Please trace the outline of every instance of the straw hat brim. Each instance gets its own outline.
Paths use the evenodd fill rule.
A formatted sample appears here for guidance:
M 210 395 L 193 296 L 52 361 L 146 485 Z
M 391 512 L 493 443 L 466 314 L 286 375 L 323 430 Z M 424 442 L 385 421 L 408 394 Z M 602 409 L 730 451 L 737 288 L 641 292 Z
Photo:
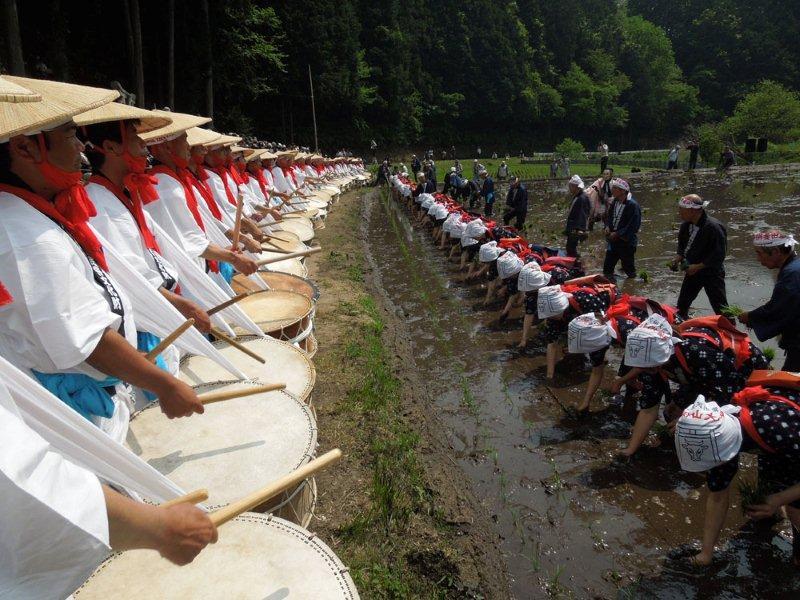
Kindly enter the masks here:
M 171 119 L 171 123 L 165 127 L 141 135 L 142 139 L 149 145 L 154 145 L 168 141 L 177 137 L 183 133 L 194 127 L 198 127 L 211 121 L 211 117 L 203 117 L 189 114 L 167 111 L 155 110 L 151 112 L 159 116 L 163 116 Z
M 232 153 L 242 153 L 245 159 L 253 155 L 256 151 L 255 149 L 237 146 L 238 145 L 234 145 L 230 148 Z
M 193 127 L 187 131 L 187 140 L 190 147 L 199 146 L 205 146 L 213 143 L 222 137 L 222 134 L 211 130 L 198 127 Z
M 87 126 L 102 123 L 129 120 L 139 120 L 136 129 L 138 134 L 148 133 L 166 127 L 172 123 L 172 119 L 167 116 L 117 102 L 112 102 L 80 114 L 73 119 L 78 126 Z
M 277 154 L 274 153 L 268 150 L 264 150 L 260 156 L 260 160 L 273 160 L 277 158 Z
M 278 157 L 284 157 L 293 158 L 298 154 L 297 151 L 291 150 L 286 150 L 284 151 L 280 151 L 275 155 Z
M 68 122 L 76 115 L 114 101 L 120 94 L 114 90 L 51 81 L 26 78 L 7 75 L 0 77 L 0 144 L 17 135 L 28 135 L 57 127 Z
M 242 141 L 241 137 L 222 134 L 221 133 L 220 138 L 211 143 L 204 145 L 210 149 L 215 149 L 219 147 L 234 146 L 232 145 L 237 144 Z

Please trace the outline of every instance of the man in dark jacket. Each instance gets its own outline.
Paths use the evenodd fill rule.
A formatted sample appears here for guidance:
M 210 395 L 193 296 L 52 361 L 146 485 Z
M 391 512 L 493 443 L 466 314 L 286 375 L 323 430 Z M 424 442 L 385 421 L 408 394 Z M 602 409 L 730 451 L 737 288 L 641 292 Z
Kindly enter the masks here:
M 709 203 L 696 194 L 691 194 L 679 199 L 679 214 L 683 221 L 678 236 L 678 252 L 670 267 L 674 270 L 683 269 L 685 274 L 677 302 L 679 313 L 683 318 L 688 318 L 689 308 L 701 290 L 705 290 L 712 308 L 716 314 L 721 314 L 721 309 L 728 304 L 726 295 L 724 261 L 727 249 L 727 233 L 724 225 L 706 213 L 705 208 Z
M 443 194 L 447 194 L 451 189 L 455 187 L 452 182 L 452 178 L 455 174 L 455 167 L 451 167 L 450 171 L 445 174 L 444 180 L 444 184 L 442 192 Z
M 510 185 L 506 200 L 507 209 L 503 216 L 503 220 L 504 224 L 508 225 L 512 219 L 516 219 L 515 226 L 518 230 L 522 230 L 526 218 L 528 205 L 528 195 L 527 190 L 518 177 L 512 176 L 510 180 Z
M 584 190 L 585 186 L 582 180 L 578 175 L 573 175 L 569 182 L 568 186 L 572 199 L 566 223 L 565 234 L 567 236 L 566 245 L 567 256 L 574 257 L 578 256 L 577 247 L 578 243 L 587 237 L 588 222 L 590 210 L 590 200 Z
M 411 166 L 414 176 L 416 182 L 417 180 L 417 175 L 422 169 L 422 165 L 420 159 L 416 155 L 412 155 Z
M 483 197 L 485 205 L 485 216 L 491 217 L 493 213 L 493 207 L 495 198 L 494 181 L 485 169 L 480 172 L 480 177 L 482 181 L 480 196 Z
M 757 233 L 754 238 L 754 245 L 759 262 L 768 269 L 779 269 L 777 280 L 770 299 L 765 305 L 748 312 L 742 313 L 738 318 L 742 323 L 753 329 L 760 342 L 780 335 L 779 346 L 785 350 L 786 356 L 782 371 L 800 372 L 800 320 L 797 315 L 800 305 L 800 262 L 794 249 L 796 242 L 793 236 L 776 230 Z
M 617 263 L 621 261 L 622 267 L 628 278 L 636 277 L 635 254 L 638 243 L 638 234 L 641 224 L 641 209 L 631 194 L 628 182 L 618 178 L 613 180 L 610 187 L 613 200 L 606 214 L 605 231 L 607 246 L 603 269 L 605 275 L 613 280 Z

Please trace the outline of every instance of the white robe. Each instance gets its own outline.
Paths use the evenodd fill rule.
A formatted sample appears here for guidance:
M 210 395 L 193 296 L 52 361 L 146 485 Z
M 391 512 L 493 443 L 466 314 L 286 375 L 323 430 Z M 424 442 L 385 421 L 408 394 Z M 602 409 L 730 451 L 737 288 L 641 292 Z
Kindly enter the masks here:
M 161 228 L 174 240 L 180 245 L 189 256 L 196 260 L 199 267 L 204 268 L 205 261 L 201 256 L 209 246 L 209 241 L 204 232 L 198 225 L 187 205 L 184 190 L 182 184 L 171 176 L 163 173 L 154 174 L 158 181 L 157 189 L 160 199 L 145 205 L 144 209 Z

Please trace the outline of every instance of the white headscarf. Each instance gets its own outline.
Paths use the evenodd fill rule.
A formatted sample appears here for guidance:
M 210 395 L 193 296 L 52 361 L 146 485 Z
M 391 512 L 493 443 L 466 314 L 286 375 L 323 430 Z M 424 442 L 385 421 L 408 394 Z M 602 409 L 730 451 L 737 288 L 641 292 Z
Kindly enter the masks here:
M 484 223 L 478 218 L 471 221 L 467 224 L 464 232 L 464 236 L 470 238 L 477 239 L 481 237 L 486 233 L 487 229 Z
M 576 185 L 579 189 L 584 189 L 585 185 L 583 181 L 579 175 L 575 174 L 576 175 L 573 175 L 569 181 L 569 185 L 570 184 Z
M 545 319 L 562 315 L 569 305 L 569 295 L 562 290 L 560 285 L 543 287 L 539 290 L 537 300 L 537 311 L 539 319 Z
M 710 203 L 710 201 L 702 201 L 699 205 L 693 201 L 688 196 L 684 196 L 679 200 L 678 205 L 679 207 L 684 208 L 693 209 L 697 210 L 706 208 Z
M 505 279 L 513 276 L 520 272 L 524 263 L 517 254 L 509 251 L 498 258 L 497 265 L 498 273 L 501 279 Z
M 788 234 L 778 230 L 768 230 L 770 231 L 755 232 L 753 244 L 758 247 L 774 247 L 795 246 L 797 243 L 792 234 Z
M 577 317 L 570 322 L 568 328 L 568 352 L 575 354 L 588 354 L 608 347 L 611 343 L 613 338 L 613 330 L 610 324 L 602 321 L 593 313 L 587 313 Z
M 542 270 L 538 263 L 531 262 L 524 265 L 521 270 L 518 279 L 518 287 L 519 291 L 526 292 L 538 290 L 548 285 L 550 281 L 551 277 L 550 273 Z
M 675 341 L 672 335 L 672 328 L 664 317 L 658 314 L 652 314 L 638 326 L 629 333 L 625 347 L 625 364 L 630 367 L 650 368 L 660 366 L 666 363 L 673 354 Z
M 682 469 L 691 472 L 703 472 L 729 461 L 738 454 L 742 443 L 742 434 L 740 420 L 733 416 L 741 410 L 739 406 L 727 405 L 720 408 L 716 402 L 706 402 L 704 396 L 699 395 L 694 403 L 684 411 L 677 423 L 675 438 L 676 449 Z
M 498 246 L 496 241 L 491 241 L 484 244 L 482 244 L 479 250 L 479 262 L 485 263 L 489 263 L 497 259 L 502 254 L 504 250 Z

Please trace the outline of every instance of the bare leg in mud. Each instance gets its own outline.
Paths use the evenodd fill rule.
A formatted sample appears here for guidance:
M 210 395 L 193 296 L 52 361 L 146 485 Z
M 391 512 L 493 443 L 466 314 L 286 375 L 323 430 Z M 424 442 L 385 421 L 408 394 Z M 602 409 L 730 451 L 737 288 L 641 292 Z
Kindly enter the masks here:
M 518 306 L 521 302 L 522 293 L 519 292 L 509 297 L 505 305 L 498 318 L 499 322 L 504 322 L 511 310 L 514 306 Z
M 602 382 L 605 368 L 605 364 L 600 366 L 594 367 L 593 366 L 582 403 L 577 408 L 578 412 L 588 412 L 589 410 L 591 401 Z
M 484 275 L 488 271 L 489 267 L 488 263 L 472 263 L 465 280 L 470 281 L 478 278 Z
M 546 378 L 551 381 L 554 377 L 555 367 L 561 356 L 561 350 L 559 342 L 552 342 L 547 345 L 546 358 Z
M 460 249 L 460 245 L 461 244 L 457 243 L 451 248 L 449 255 L 448 254 L 448 259 L 452 261 L 454 257 L 456 257 L 457 254 Z
M 518 343 L 518 348 L 523 349 L 526 347 L 529 340 L 530 332 L 535 316 L 527 314 L 524 316 L 523 325 L 521 339 L 519 345 Z
M 659 406 L 657 405 L 650 408 L 640 410 L 637 415 L 627 448 L 620 453 L 627 458 L 633 456 L 647 437 L 650 431 L 658 418 L 658 412 Z
M 497 287 L 499 283 L 499 278 L 496 278 L 488 283 L 487 288 L 487 292 L 483 303 L 483 307 L 489 305 L 494 298 Z

